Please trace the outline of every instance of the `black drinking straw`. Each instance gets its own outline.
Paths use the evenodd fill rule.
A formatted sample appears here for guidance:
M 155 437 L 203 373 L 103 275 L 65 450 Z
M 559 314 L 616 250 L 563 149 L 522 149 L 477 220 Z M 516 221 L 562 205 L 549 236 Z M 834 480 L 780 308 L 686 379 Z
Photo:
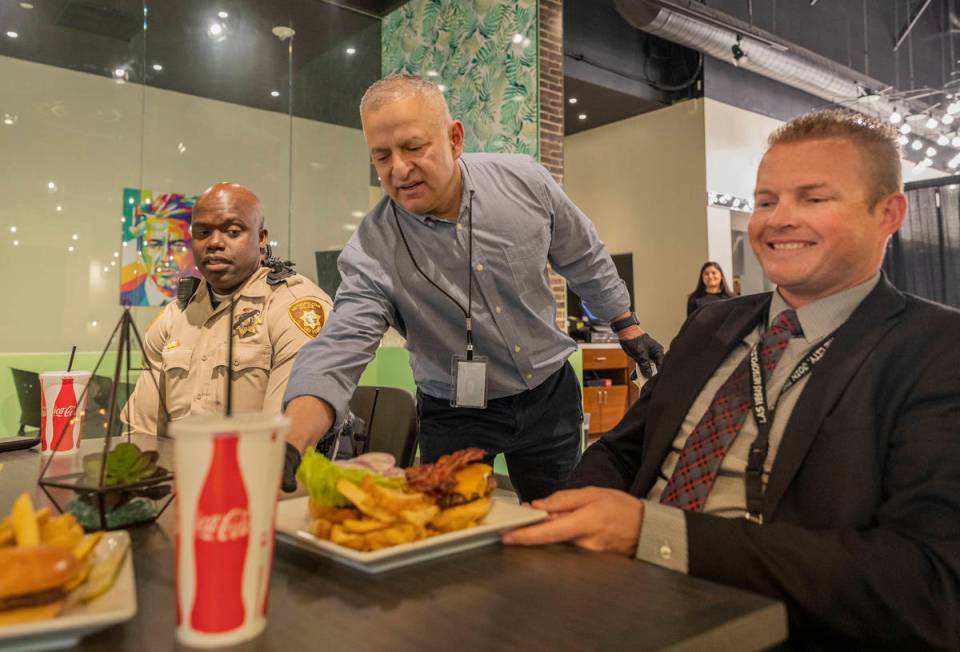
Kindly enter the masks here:
M 74 357 L 76 352 L 76 344 L 72 348 L 69 359 L 66 371 L 69 372 L 72 370 L 72 366 L 74 361 Z
M 230 311 L 228 323 L 228 346 L 227 369 L 226 410 L 226 416 L 232 416 L 232 389 L 233 367 L 233 326 L 236 302 L 234 297 L 231 297 Z

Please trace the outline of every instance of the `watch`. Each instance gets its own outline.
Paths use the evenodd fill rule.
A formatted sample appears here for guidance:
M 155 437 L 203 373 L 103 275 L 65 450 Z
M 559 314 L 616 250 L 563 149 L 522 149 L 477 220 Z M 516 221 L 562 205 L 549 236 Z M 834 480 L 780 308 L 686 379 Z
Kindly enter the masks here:
M 620 319 L 616 320 L 611 323 L 611 327 L 614 332 L 619 332 L 634 325 L 639 326 L 639 322 L 635 314 L 632 312 L 628 315 Z

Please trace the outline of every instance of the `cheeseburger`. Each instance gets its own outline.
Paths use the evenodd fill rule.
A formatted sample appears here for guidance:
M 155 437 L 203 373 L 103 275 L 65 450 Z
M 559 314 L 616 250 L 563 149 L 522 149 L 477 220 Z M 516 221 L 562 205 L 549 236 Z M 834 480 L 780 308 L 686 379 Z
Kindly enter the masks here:
M 10 625 L 54 617 L 60 613 L 66 597 L 66 585 L 77 576 L 81 567 L 70 549 L 46 545 L 37 545 L 25 547 L 0 547 L 0 626 Z
M 406 469 L 406 479 L 409 487 L 434 497 L 441 510 L 429 523 L 440 532 L 449 532 L 473 526 L 489 512 L 492 505 L 491 496 L 496 487 L 496 482 L 491 465 L 482 462 L 486 454 L 480 448 L 469 448 L 441 457 L 436 463 L 417 466 Z

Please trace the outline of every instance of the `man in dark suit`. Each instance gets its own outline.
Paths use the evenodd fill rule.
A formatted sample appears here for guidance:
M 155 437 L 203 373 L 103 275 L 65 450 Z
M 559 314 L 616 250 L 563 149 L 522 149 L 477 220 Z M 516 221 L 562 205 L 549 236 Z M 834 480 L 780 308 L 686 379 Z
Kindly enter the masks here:
M 506 543 L 529 544 L 570 541 L 588 549 L 618 552 L 682 572 L 776 597 L 788 606 L 792 643 L 860 643 L 958 648 L 960 640 L 960 312 L 897 291 L 879 271 L 887 240 L 899 228 L 906 210 L 895 132 L 887 124 L 853 113 L 830 111 L 801 116 L 773 134 L 758 172 L 755 210 L 749 226 L 750 244 L 777 291 L 705 306 L 687 321 L 672 344 L 660 374 L 646 384 L 639 399 L 616 428 L 586 452 L 567 489 L 533 504 L 553 514 L 551 520 L 504 536 Z

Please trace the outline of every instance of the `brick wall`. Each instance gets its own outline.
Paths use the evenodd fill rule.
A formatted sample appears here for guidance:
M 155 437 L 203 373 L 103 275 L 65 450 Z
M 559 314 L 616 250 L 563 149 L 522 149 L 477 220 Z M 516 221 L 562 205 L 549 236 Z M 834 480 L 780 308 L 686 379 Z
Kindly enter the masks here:
M 563 0 L 539 0 L 539 99 L 540 126 L 539 141 L 541 162 L 561 185 L 563 184 L 564 87 L 563 70 Z M 550 270 L 551 285 L 557 304 L 557 326 L 566 332 L 566 283 L 562 277 Z

